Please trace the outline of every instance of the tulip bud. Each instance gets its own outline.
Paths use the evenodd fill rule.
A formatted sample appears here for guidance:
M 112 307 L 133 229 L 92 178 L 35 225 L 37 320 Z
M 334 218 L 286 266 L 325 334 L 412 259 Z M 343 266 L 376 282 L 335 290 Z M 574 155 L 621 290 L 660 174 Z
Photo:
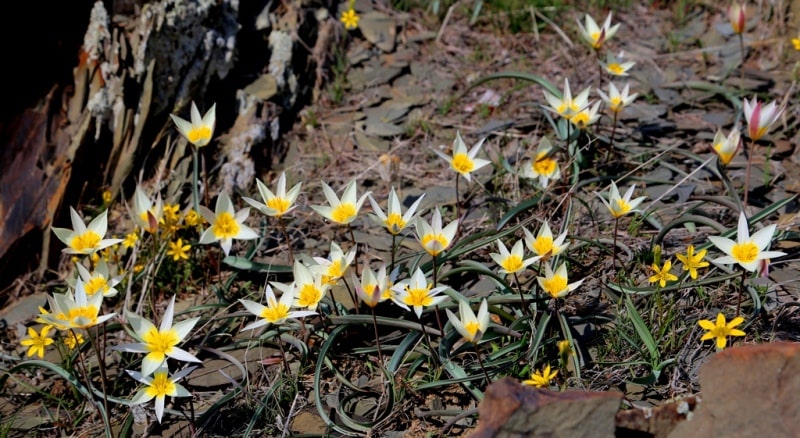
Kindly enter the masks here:
M 739 34 L 743 33 L 745 29 L 746 21 L 746 5 L 743 3 L 738 3 L 738 2 L 731 5 L 728 10 L 728 17 L 733 29 L 734 33 Z

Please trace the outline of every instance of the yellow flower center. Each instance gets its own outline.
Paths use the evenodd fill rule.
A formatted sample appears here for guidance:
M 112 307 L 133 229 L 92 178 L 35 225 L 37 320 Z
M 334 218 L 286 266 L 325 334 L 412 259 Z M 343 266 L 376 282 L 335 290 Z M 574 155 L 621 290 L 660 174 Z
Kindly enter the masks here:
M 727 165 L 732 159 L 734 155 L 734 152 L 727 152 L 723 151 L 723 147 L 724 143 L 721 142 L 713 146 L 715 150 L 718 154 L 719 158 L 722 163 Z
M 344 275 L 347 267 L 342 265 L 342 258 L 336 258 L 328 267 L 325 276 L 329 283 L 334 283 L 340 278 Z
M 289 307 L 282 303 L 275 301 L 271 301 L 269 306 L 265 308 L 262 312 L 260 316 L 269 322 L 274 324 L 279 323 L 288 317 L 289 313 Z
M 298 293 L 298 298 L 297 305 L 300 307 L 305 307 L 312 308 L 316 306 L 322 298 L 320 290 L 312 283 L 305 283 L 300 289 Z
M 752 140 L 758 140 L 760 139 L 766 134 L 769 127 L 767 126 L 762 126 L 757 129 L 755 133 L 752 137 Z
M 145 347 L 156 361 L 163 361 L 165 355 L 167 355 L 172 352 L 174 346 L 176 346 L 180 341 L 177 332 L 173 329 L 166 330 L 163 333 L 154 327 L 146 332 L 142 339 L 145 345 Z
M 86 295 L 90 296 L 94 294 L 99 291 L 106 293 L 110 289 L 107 283 L 107 281 L 101 274 L 92 278 L 84 284 Z
M 101 240 L 101 236 L 92 230 L 88 230 L 82 234 L 75 236 L 70 243 L 70 247 L 76 251 L 83 252 L 81 251 L 91 250 L 97 247 Z
M 152 382 L 145 390 L 147 394 L 155 398 L 168 396 L 176 393 L 176 385 L 168 377 L 166 372 L 155 372 Z
M 543 175 L 550 175 L 554 173 L 557 167 L 557 164 L 555 160 L 550 158 L 545 158 L 547 152 L 540 152 L 535 160 L 532 165 L 533 170 L 538 174 Z
M 280 216 L 284 214 L 288 210 L 290 206 L 290 202 L 288 199 L 279 197 L 274 197 L 267 200 L 266 205 L 270 208 L 278 212 L 275 216 Z
M 187 140 L 193 144 L 201 143 L 209 141 L 212 134 L 210 127 L 206 126 L 197 126 L 199 127 L 194 127 L 187 132 Z
M 602 33 L 598 31 L 599 32 L 591 32 L 590 36 L 592 40 L 592 46 L 595 48 L 599 48 L 600 44 L 598 44 L 599 41 L 601 37 Z
M 553 238 L 550 236 L 538 236 L 533 243 L 533 251 L 538 255 L 543 256 L 550 253 L 554 250 L 553 245 Z
M 407 294 L 404 299 L 404 303 L 409 306 L 421 306 L 423 307 L 431 305 L 433 301 L 432 297 L 429 296 L 430 285 L 425 288 L 413 288 L 407 287 Z
M 571 122 L 580 128 L 588 125 L 589 121 L 589 114 L 585 111 L 581 111 L 576 114 L 570 118 Z
M 213 233 L 216 239 L 222 239 L 233 238 L 239 234 L 239 225 L 232 214 L 228 212 L 223 212 L 216 218 L 216 222 L 213 226 Z
M 70 327 L 77 328 L 85 328 L 90 327 L 96 324 L 98 311 L 97 307 L 90 305 L 87 306 L 78 307 L 71 309 L 65 319 L 68 321 Z
M 740 263 L 748 263 L 752 262 L 756 260 L 759 254 L 759 248 L 755 243 L 751 242 L 740 243 L 734 244 L 731 251 L 731 255 Z
M 480 328 L 479 322 L 475 321 L 470 321 L 465 324 L 464 325 L 464 329 L 469 333 L 471 338 L 474 339 L 476 335 Z
M 551 297 L 556 298 L 567 288 L 567 278 L 563 277 L 559 275 L 554 275 L 552 278 L 546 279 L 542 282 L 542 287 Z
M 441 233 L 436 234 L 427 234 L 422 237 L 421 242 L 424 249 L 430 254 L 434 256 L 437 255 L 445 249 L 449 244 L 449 240 Z
M 611 73 L 615 75 L 621 75 L 625 73 L 625 69 L 618 63 L 611 63 L 607 65 L 607 70 Z
M 523 265 L 521 256 L 513 255 L 514 254 L 507 256 L 503 262 L 502 266 L 505 271 L 512 273 L 519 271 Z
M 562 100 L 560 106 L 556 110 L 558 114 L 564 116 L 568 116 L 569 114 L 573 114 L 579 111 L 581 109 L 571 100 Z
M 158 223 L 160 222 L 155 214 L 151 209 L 140 214 L 139 216 L 143 222 L 147 225 L 145 229 L 148 233 L 154 234 L 158 227 Z
M 615 112 L 617 112 L 621 110 L 623 106 L 623 102 L 621 98 L 622 97 L 617 96 L 609 98 L 610 104 L 610 109 Z
M 355 205 L 351 203 L 341 203 L 333 209 L 331 213 L 331 218 L 336 222 L 341 224 L 345 224 L 350 222 L 355 218 L 357 214 Z
M 451 167 L 462 175 L 470 173 L 474 167 L 474 162 L 467 154 L 463 153 L 458 153 L 453 156 L 451 163 Z
M 725 338 L 730 335 L 730 333 L 731 329 L 725 325 L 716 325 L 708 332 L 711 334 L 715 337 L 720 338 Z
M 362 286 L 362 290 L 364 294 L 363 302 L 367 304 L 367 305 L 371 307 L 375 307 L 383 296 L 374 297 L 373 295 L 377 289 L 377 284 L 368 284 Z
M 406 222 L 403 218 L 399 213 L 394 212 L 389 214 L 384 222 L 389 232 L 393 234 L 398 234 L 401 230 L 405 228 Z
M 623 199 L 617 199 L 616 201 L 617 207 L 613 213 L 615 217 L 619 217 L 626 214 L 627 213 L 631 210 L 631 207 L 629 203 Z

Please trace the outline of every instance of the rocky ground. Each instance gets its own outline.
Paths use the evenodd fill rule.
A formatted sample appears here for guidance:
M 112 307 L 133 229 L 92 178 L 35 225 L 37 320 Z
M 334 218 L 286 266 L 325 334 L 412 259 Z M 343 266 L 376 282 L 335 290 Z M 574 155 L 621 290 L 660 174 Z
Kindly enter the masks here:
M 406 202 L 425 192 L 424 209 L 441 205 L 447 213 L 464 212 L 463 236 L 490 230 L 501 224 L 537 223 L 537 219 L 555 220 L 566 208 L 563 199 L 581 199 L 569 234 L 577 239 L 609 238 L 615 227 L 595 195 L 612 181 L 628 176 L 649 198 L 643 205 L 661 225 L 679 219 L 705 195 L 702 215 L 734 229 L 736 216 L 729 213 L 731 201 L 718 200 L 727 188 L 710 167 L 716 164 L 711 146 L 716 130 L 742 126 L 741 98 L 756 95 L 787 108 L 753 158 L 749 215 L 781 203 L 764 221 L 777 224 L 781 236 L 772 247 L 790 254 L 772 267 L 760 308 L 748 317 L 748 333 L 740 345 L 800 340 L 797 279 L 798 205 L 794 197 L 800 190 L 800 163 L 797 159 L 798 129 L 797 83 L 799 55 L 790 38 L 800 38 L 800 3 L 750 4 L 743 44 L 747 55 L 742 69 L 739 40 L 720 5 L 705 2 L 636 4 L 611 9 L 621 30 L 603 46 L 606 52 L 636 63 L 627 77 L 615 79 L 640 97 L 615 120 L 605 113 L 582 144 L 587 161 L 579 167 L 580 189 L 561 179 L 551 188 L 549 201 L 529 203 L 537 191 L 516 175 L 544 135 L 553 136 L 542 85 L 530 79 L 533 74 L 560 89 L 567 78 L 573 91 L 606 86 L 609 76 L 598 67 L 598 55 L 579 39 L 576 23 L 588 12 L 599 20 L 610 10 L 594 4 L 501 7 L 489 1 L 473 20 L 470 4 L 458 2 L 436 14 L 426 7 L 355 1 L 360 27 L 347 31 L 335 19 L 348 5 L 340 5 L 330 17 L 319 19 L 302 65 L 292 65 L 302 82 L 297 102 L 291 100 L 290 85 L 276 82 L 272 64 L 263 59 L 245 69 L 255 47 L 240 48 L 232 72 L 248 71 L 233 84 L 205 84 L 220 96 L 220 132 L 215 144 L 204 150 L 210 195 L 222 190 L 253 196 L 256 176 L 271 185 L 282 171 L 305 186 L 287 230 L 298 254 L 326 254 L 331 241 L 349 240 L 348 233 L 324 220 L 309 207 L 321 203 L 321 180 L 338 190 L 354 178 L 381 201 L 394 186 Z M 629 283 L 614 288 L 615 263 L 609 253 L 586 247 L 577 268 L 586 279 L 581 291 L 566 298 L 563 310 L 573 325 L 584 368 L 563 381 L 563 388 L 613 392 L 612 403 L 641 408 L 664 406 L 677 399 L 692 400 L 707 389 L 700 367 L 716 355 L 694 322 L 715 309 L 734 309 L 737 297 L 730 282 L 705 286 L 711 306 L 686 287 L 675 297 L 683 312 L 673 331 L 684 341 L 679 345 L 666 333 L 664 359 L 675 359 L 656 377 L 640 349 L 610 344 L 606 339 L 622 339 L 615 294 L 647 285 L 652 243 L 658 243 L 670 255 L 716 231 L 700 221 L 696 229 L 678 227 L 667 233 L 641 222 L 617 233 L 630 269 Z M 375 412 L 364 403 L 376 403 L 386 410 L 386 402 L 365 396 L 360 402 L 342 382 L 341 374 L 367 392 L 381 387 L 379 376 L 357 348 L 369 332 L 364 324 L 362 332 L 345 330 L 330 361 L 340 376 L 326 369 L 320 383 L 311 361 L 298 360 L 291 368 L 299 376 L 295 393 L 270 390 L 280 386 L 274 349 L 207 349 L 203 366 L 186 382 L 196 393 L 196 411 L 208 413 L 197 426 L 210 436 L 223 434 L 228 421 L 248 423 L 255 411 L 276 409 L 273 424 L 256 424 L 253 429 L 299 434 L 322 434 L 328 429 L 320 410 L 341 428 L 366 433 L 335 414 L 341 411 L 360 419 Z M 373 436 L 467 436 L 485 419 L 470 385 L 426 386 L 402 369 L 396 374 L 397 403 L 372 428 Z M 54 249 L 49 263 L 39 265 L 38 283 L 15 282 L 5 290 L 2 316 L 8 325 L 3 361 L 19 352 L 20 326 L 31 322 L 50 287 L 65 277 L 69 261 Z M 216 303 L 221 292 L 215 285 L 231 280 L 230 298 L 250 286 L 263 284 L 263 273 L 225 265 L 210 256 L 200 264 L 211 272 L 209 279 L 190 281 L 192 293 L 181 292 L 180 308 Z M 481 156 L 494 162 L 454 192 L 454 174 L 434 151 L 448 153 L 458 131 L 469 145 L 486 138 Z M 148 185 L 162 177 L 157 167 L 182 183 L 189 177 L 186 151 L 157 146 L 150 156 L 133 161 L 131 176 L 146 168 Z M 15 423 L 14 432 L 50 435 L 39 401 L 19 388 L 4 392 L 6 419 L 27 404 L 24 424 Z M 362 263 L 388 259 L 393 239 L 360 218 L 353 237 L 363 246 Z M 287 265 L 283 236 L 277 228 L 265 227 L 269 235 L 251 258 L 260 266 Z M 286 26 L 296 25 L 300 40 L 313 13 L 285 6 L 275 12 Z M 483 279 L 453 274 L 451 286 L 480 297 L 494 286 Z M 772 353 L 742 353 L 747 363 L 764 354 L 776 363 L 797 364 L 797 353 L 780 343 Z M 97 198 L 100 189 L 53 188 L 66 205 Z M 88 179 L 125 190 L 127 174 L 118 174 L 109 157 L 109 167 Z M 725 171 L 735 187 L 743 187 L 748 156 L 740 153 Z M 189 436 L 189 421 L 175 419 L 149 434 Z M 476 249 L 468 258 L 492 266 L 493 245 Z M 162 140 L 168 131 L 166 123 L 135 134 Z M 715 394 L 734 405 L 719 412 L 746 412 L 748 403 Z M 729 380 L 742 381 L 754 376 L 719 365 Z M 44 375 L 30 373 L 16 385 L 41 385 Z M 261 103 L 251 111 L 236 112 L 249 95 Z M 507 381 L 496 391 L 530 397 Z M 561 416 L 576 407 L 551 405 L 547 415 Z M 665 437 L 678 421 L 667 421 L 669 425 L 646 431 Z M 499 409 L 493 424 L 502 424 L 515 414 Z M 235 390 L 246 377 L 254 387 L 243 395 Z M 111 215 L 122 224 L 126 211 L 120 204 Z M 68 390 L 58 385 L 46 389 L 57 397 Z M 311 338 L 309 346 L 328 345 L 323 338 Z M 786 404 L 797 407 L 800 402 L 788 396 Z M 258 18 L 244 31 L 258 30 Z M 779 388 L 797 388 L 796 379 Z M 610 424 L 602 416 L 597 427 Z M 346 291 L 338 298 L 347 306 Z M 91 137 L 86 126 L 79 135 Z M 617 147 L 607 146 L 612 135 Z

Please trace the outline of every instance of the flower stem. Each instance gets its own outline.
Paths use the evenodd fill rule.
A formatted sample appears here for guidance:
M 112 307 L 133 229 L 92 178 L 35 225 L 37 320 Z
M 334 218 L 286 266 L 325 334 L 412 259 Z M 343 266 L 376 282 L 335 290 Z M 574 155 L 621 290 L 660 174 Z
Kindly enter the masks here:
M 485 369 L 477 343 L 473 343 L 474 348 L 478 359 L 479 364 L 484 374 L 484 376 L 486 380 L 486 384 L 489 385 L 491 382 L 491 380 L 486 369 Z
M 342 277 L 342 280 L 345 285 L 346 288 L 353 303 L 354 311 L 355 309 L 356 314 L 360 314 L 357 295 L 354 293 L 346 278 Z M 333 291 L 332 294 L 333 296 Z
M 616 269 L 617 261 L 617 238 L 619 221 L 619 217 L 615 217 L 615 224 L 613 237 L 612 260 L 612 264 L 615 270 Z M 617 276 L 617 280 L 619 280 L 619 271 L 617 271 L 615 275 Z
M 743 199 L 743 206 L 747 208 L 748 202 L 749 188 L 749 184 L 751 172 L 752 160 L 756 150 L 757 144 L 751 139 L 750 143 L 751 145 L 748 157 L 745 180 Z
M 738 33 L 740 49 L 741 58 L 740 71 L 740 95 L 744 96 L 744 73 L 745 53 L 743 39 L 743 32 Z
M 433 288 L 437 288 L 437 262 L 436 264 L 437 256 L 435 255 L 432 256 L 433 274 Z M 438 304 L 435 307 L 435 311 L 436 319 L 439 330 L 443 333 L 443 326 L 441 322 L 440 312 Z
M 738 290 L 738 296 L 735 316 L 737 317 L 740 315 L 740 311 L 742 298 L 743 290 L 745 286 L 746 275 L 747 271 L 744 269 L 742 269 L 742 274 Z
M 460 207 L 459 186 L 459 178 L 457 173 L 456 175 L 455 180 L 455 201 L 456 215 L 456 219 L 460 219 Z M 461 222 L 459 220 L 459 227 L 460 229 L 460 224 Z M 458 234 L 458 230 L 456 234 L 457 236 Z
M 426 326 L 423 323 L 421 319 L 419 321 L 421 330 L 423 334 L 425 341 L 426 344 L 429 350 L 431 357 L 433 358 L 435 362 L 439 363 L 439 360 L 438 355 L 434 350 L 431 343 L 429 336 L 426 330 Z
M 276 340 L 282 356 L 282 361 L 287 375 L 291 376 L 291 371 L 289 367 L 284 348 L 283 349 L 280 333 L 280 325 L 276 325 Z
M 437 256 L 433 254 L 432 259 L 432 268 L 433 272 L 432 274 L 433 284 L 433 288 L 437 288 L 437 262 L 436 264 Z
M 376 315 L 374 307 L 371 307 L 372 314 L 373 318 L 373 323 L 375 335 L 377 349 L 380 363 L 383 364 L 384 361 L 383 358 L 380 341 L 379 336 L 377 321 Z
M 360 277 L 358 265 L 359 267 L 359 248 L 357 244 L 352 226 L 348 224 L 349 233 L 354 246 L 356 252 L 355 259 L 355 271 L 357 278 L 359 275 Z
M 528 304 L 524 296 L 521 286 L 520 280 L 519 280 L 517 272 L 514 272 L 513 274 L 515 281 L 516 286 L 523 306 L 523 310 L 525 314 L 530 315 L 530 309 Z
M 292 264 L 294 263 L 294 259 L 291 240 L 289 236 L 282 216 L 279 216 L 278 219 L 279 226 L 286 242 L 289 256 L 289 263 Z
M 92 391 L 93 386 L 88 374 L 86 367 L 86 361 L 81 348 L 77 345 L 78 355 L 79 353 L 78 367 L 83 375 L 88 390 Z M 103 390 L 104 396 L 104 405 L 106 416 L 100 409 L 99 403 L 95 400 L 88 400 L 95 408 L 102 421 L 103 421 L 107 431 L 111 431 L 110 424 L 105 424 L 108 412 L 107 405 L 105 398 L 105 390 Z M 87 338 L 90 337 L 87 330 Z M 103 384 L 105 384 L 105 378 L 103 378 Z
M 718 169 L 720 177 L 731 197 L 738 206 L 740 211 L 744 211 L 744 206 L 734 187 L 732 182 L 723 169 Z
M 195 212 L 200 213 L 199 206 L 199 194 L 198 190 L 199 168 L 199 157 L 198 148 L 193 145 L 192 148 L 193 162 L 192 183 L 192 187 L 193 203 Z
M 396 241 L 397 234 L 392 233 L 392 237 L 391 256 L 391 262 L 390 266 L 389 273 L 393 272 L 395 263 L 397 246 Z
M 618 111 L 614 111 L 614 116 L 611 136 L 609 142 L 609 146 L 607 150 L 606 149 L 606 154 L 603 162 L 607 162 L 609 158 L 610 153 L 613 149 L 613 144 L 616 130 L 617 126 Z
M 601 63 L 600 53 L 598 49 L 594 50 L 596 57 L 596 62 L 598 70 L 598 80 L 597 87 L 599 88 L 602 83 L 603 73 L 603 69 Z

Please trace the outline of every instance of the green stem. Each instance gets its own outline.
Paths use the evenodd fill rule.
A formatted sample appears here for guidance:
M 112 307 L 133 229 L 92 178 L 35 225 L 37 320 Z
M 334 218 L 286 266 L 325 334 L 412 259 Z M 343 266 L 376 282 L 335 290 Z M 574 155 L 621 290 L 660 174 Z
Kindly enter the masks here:
M 88 374 L 86 367 L 86 363 L 85 358 L 83 354 L 82 349 L 78 345 L 78 352 L 79 356 L 78 365 L 82 373 L 88 389 L 92 391 L 93 386 Z M 101 419 L 105 422 L 106 415 L 105 417 L 100 409 L 99 404 L 96 400 L 88 400 L 95 408 L 97 412 Z M 108 414 L 106 395 L 105 389 L 103 390 L 104 396 L 104 405 L 106 414 Z M 107 432 L 111 430 L 111 424 L 104 424 Z M 105 383 L 105 379 L 103 376 L 103 386 Z M 86 336 L 89 337 L 88 329 L 87 331 Z
M 757 147 L 757 145 L 752 138 L 750 142 L 751 146 L 748 158 L 746 170 L 745 182 L 743 198 L 743 207 L 746 207 L 748 205 L 749 185 L 753 155 L 754 155 Z
M 199 157 L 198 148 L 193 145 L 192 147 L 193 161 L 192 184 L 192 191 L 194 208 L 195 212 L 200 213 L 199 208 L 199 194 L 198 190 L 199 168 Z
M 724 169 L 718 169 L 718 172 L 722 181 L 730 195 L 735 202 L 738 206 L 740 211 L 744 212 L 744 206 L 734 187 L 732 182 L 727 175 Z

